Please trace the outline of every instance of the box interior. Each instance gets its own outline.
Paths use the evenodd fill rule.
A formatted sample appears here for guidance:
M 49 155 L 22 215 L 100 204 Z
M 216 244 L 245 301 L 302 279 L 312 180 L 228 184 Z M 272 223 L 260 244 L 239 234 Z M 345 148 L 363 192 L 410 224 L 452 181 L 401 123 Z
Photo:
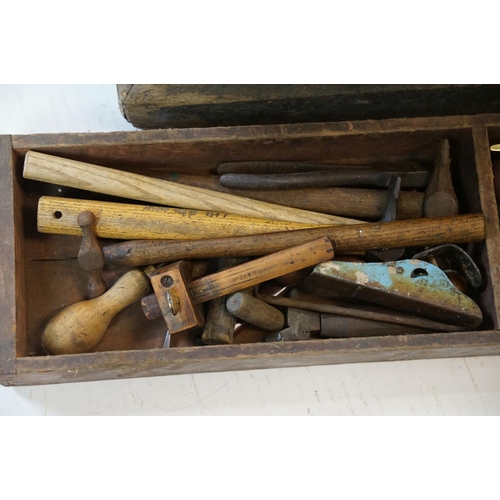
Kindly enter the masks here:
M 69 135 L 59 144 L 40 144 L 32 149 L 49 154 L 161 178 L 163 173 L 179 171 L 189 173 L 215 173 L 217 165 L 223 161 L 254 160 L 295 160 L 315 162 L 361 164 L 385 161 L 414 160 L 432 164 L 439 140 L 449 138 L 451 147 L 453 181 L 460 203 L 460 213 L 481 213 L 481 209 L 472 132 L 470 128 L 452 129 L 343 135 L 322 135 L 321 126 L 315 130 L 309 127 L 307 134 L 296 134 L 296 138 L 280 138 L 279 134 L 253 139 L 240 138 L 233 129 L 214 129 L 214 138 L 200 140 L 187 129 L 178 138 L 173 130 L 166 141 L 160 132 L 139 133 L 142 141 L 135 141 L 136 133 L 123 134 L 124 141 L 72 141 Z M 27 180 L 22 177 L 24 157 L 28 148 L 19 147 L 15 149 L 17 179 L 21 188 L 19 194 L 23 217 L 22 238 L 18 257 L 24 264 L 24 297 L 19 302 L 18 315 L 25 318 L 25 327 L 17 331 L 17 357 L 45 356 L 40 343 L 41 332 L 51 317 L 63 308 L 86 298 L 87 276 L 78 268 L 77 257 L 81 237 L 37 233 L 36 212 L 38 199 L 44 195 L 134 203 L 144 203 L 110 197 L 84 191 Z M 118 314 L 111 323 L 105 335 L 92 352 L 157 349 L 163 346 L 166 327 L 163 317 L 150 321 L 144 318 L 139 302 Z M 484 286 L 470 294 L 483 310 L 484 318 L 481 330 L 498 329 L 497 313 L 491 307 L 494 284 L 488 279 L 488 262 L 485 242 L 464 245 L 479 266 L 484 278 Z M 194 345 L 196 339 L 192 333 L 175 335 L 171 343 L 173 347 Z M 115 271 L 105 271 L 104 278 L 110 285 L 125 269 Z M 500 128 L 491 129 L 492 141 L 500 140 Z M 100 240 L 104 245 L 112 240 Z

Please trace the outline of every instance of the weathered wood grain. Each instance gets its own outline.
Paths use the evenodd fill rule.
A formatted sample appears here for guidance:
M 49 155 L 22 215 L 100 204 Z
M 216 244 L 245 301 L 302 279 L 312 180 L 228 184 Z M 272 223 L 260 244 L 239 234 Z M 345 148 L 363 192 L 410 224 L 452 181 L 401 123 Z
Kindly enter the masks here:
M 13 153 L 11 143 L 11 136 L 0 136 L 0 176 L 2 181 L 0 185 L 0 375 L 16 372 L 16 355 L 24 355 L 26 342 L 25 321 L 26 314 L 25 303 L 22 218 L 20 192 L 15 165 L 16 158 Z
M 448 117 L 357 121 L 333 123 L 322 123 L 195 129 L 177 129 L 89 134 L 50 134 L 14 135 L 12 139 L 15 152 L 22 158 L 30 149 L 67 158 L 152 175 L 152 167 L 165 171 L 202 173 L 215 172 L 217 165 L 224 161 L 279 160 L 301 160 L 331 162 L 352 162 L 354 158 L 357 164 L 364 164 L 368 162 L 410 160 L 433 161 L 436 143 L 442 138 L 460 139 L 464 130 L 475 123 L 474 117 L 466 116 Z M 482 120 L 484 124 L 500 122 L 500 115 L 483 115 Z
M 53 197 L 41 197 L 38 204 L 37 219 L 38 231 L 42 233 L 80 235 L 82 231 L 77 221 L 79 214 L 85 211 L 91 211 L 96 217 L 95 233 L 98 237 L 128 240 L 135 239 L 170 239 L 177 240 L 215 238 L 223 234 L 230 236 L 267 233 L 318 227 L 318 224 L 290 222 L 253 217 L 241 216 L 220 212 L 178 209 L 156 206 L 104 202 Z
M 500 110 L 500 90 L 497 85 L 409 84 L 386 85 L 380 84 L 195 84 L 183 85 L 119 84 L 117 88 L 120 108 L 125 118 L 138 128 L 158 128 L 212 126 L 334 121 L 349 120 L 383 119 L 408 116 L 432 116 L 485 113 Z
M 487 308 L 491 315 L 494 328 L 498 328 L 500 321 L 500 258 L 500 232 L 498 212 L 494 189 L 492 163 L 489 148 L 489 140 L 486 126 L 480 123 L 472 127 L 478 190 L 482 213 L 484 214 L 486 227 L 486 237 L 485 241 L 486 251 L 482 255 L 482 259 L 486 260 L 483 273 L 489 284 L 488 291 L 489 298 Z
M 23 174 L 24 178 L 103 194 L 185 209 L 203 210 L 230 213 L 244 216 L 265 218 L 284 221 L 320 224 L 353 224 L 359 221 L 319 213 L 315 213 L 254 200 L 250 201 L 237 196 L 179 184 L 138 174 L 131 173 L 87 163 L 70 160 L 33 151 L 26 152 Z
M 3 376 L 0 380 L 4 385 L 31 385 L 139 377 L 271 368 L 278 368 L 366 362 L 397 361 L 416 359 L 428 359 L 470 356 L 500 355 L 500 335 L 498 331 L 473 332 L 342 339 L 329 339 L 276 343 L 264 343 L 168 349 L 92 353 L 88 354 L 23 358 L 19 359 L 17 375 Z

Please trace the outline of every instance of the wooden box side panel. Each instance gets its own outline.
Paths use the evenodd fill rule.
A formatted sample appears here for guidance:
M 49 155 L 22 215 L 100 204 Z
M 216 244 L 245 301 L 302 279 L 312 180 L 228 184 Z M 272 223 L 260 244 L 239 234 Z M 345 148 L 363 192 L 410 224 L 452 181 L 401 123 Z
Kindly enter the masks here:
M 111 379 L 259 369 L 369 362 L 392 361 L 500 354 L 500 333 L 496 331 L 394 336 L 303 341 L 280 343 L 268 343 L 241 345 L 213 346 L 114 352 L 46 357 L 23 358 L 18 360 L 18 373 L 14 376 L 1 377 L 0 381 L 5 385 L 34 385 Z
M 0 185 L 0 306 L 0 373 L 5 374 L 15 373 L 16 367 L 16 357 L 26 355 L 26 320 L 24 270 L 24 245 L 22 197 L 18 174 L 15 168 L 15 157 L 10 136 L 0 136 L 0 173 L 2 181 Z
M 479 123 L 473 127 L 474 150 L 478 185 L 478 192 L 480 200 L 480 210 L 484 215 L 486 226 L 485 252 L 481 255 L 479 262 L 483 270 L 483 278 L 485 282 L 483 289 L 487 290 L 484 299 L 486 309 L 494 314 L 494 321 L 493 328 L 499 329 L 500 299 L 500 232 L 498 212 L 494 190 L 492 166 L 487 127 L 485 123 Z

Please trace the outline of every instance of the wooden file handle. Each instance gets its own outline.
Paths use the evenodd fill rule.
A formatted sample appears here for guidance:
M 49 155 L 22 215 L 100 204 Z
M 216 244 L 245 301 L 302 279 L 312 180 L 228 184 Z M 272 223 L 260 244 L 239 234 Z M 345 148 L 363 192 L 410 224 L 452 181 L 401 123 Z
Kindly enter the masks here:
M 331 241 L 326 236 L 312 241 L 291 247 L 239 265 L 223 271 L 199 278 L 189 284 L 190 293 L 195 303 L 205 302 L 217 297 L 227 295 L 288 273 L 302 269 L 334 258 L 334 253 Z
M 296 209 L 244 198 L 229 194 L 213 192 L 205 189 L 187 186 L 164 180 L 49 155 L 29 150 L 25 158 L 23 174 L 25 178 L 110 195 L 149 202 L 151 203 L 189 209 L 215 211 L 269 219 L 320 224 L 349 224 L 360 223 L 355 220 Z
M 100 341 L 113 317 L 120 311 L 148 294 L 151 288 L 149 280 L 143 272 L 136 269 L 125 274 L 105 293 L 100 297 L 68 306 L 56 315 L 47 325 L 42 334 L 42 346 L 48 354 L 68 354 L 88 352 Z

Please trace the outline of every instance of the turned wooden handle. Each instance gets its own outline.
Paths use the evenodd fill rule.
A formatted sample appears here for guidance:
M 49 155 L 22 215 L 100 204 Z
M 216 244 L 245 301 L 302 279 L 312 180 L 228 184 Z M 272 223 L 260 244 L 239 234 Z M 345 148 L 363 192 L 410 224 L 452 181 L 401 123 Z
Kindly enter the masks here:
M 177 209 L 162 207 L 62 198 L 45 196 L 40 198 L 38 205 L 37 218 L 38 231 L 42 233 L 77 235 L 81 233 L 78 221 L 79 214 L 84 211 L 90 211 L 96 215 L 95 231 L 96 237 L 118 239 L 173 239 L 177 240 L 214 238 L 222 235 L 235 236 L 285 231 L 324 226 L 323 225 L 272 220 L 217 212 Z
M 468 243 L 485 239 L 485 222 L 482 214 L 471 214 L 431 219 L 416 219 L 383 223 L 374 223 L 355 226 L 341 226 L 236 237 L 205 240 L 173 241 L 139 241 L 125 242 L 103 248 L 106 264 L 111 267 L 121 265 L 139 266 L 186 259 L 203 258 L 226 256 L 252 257 L 278 251 L 313 239 L 326 234 L 333 242 L 336 255 L 347 255 L 372 249 L 427 246 L 432 246 L 450 243 Z
M 360 223 L 355 220 L 280 206 L 274 204 L 242 198 L 231 194 L 220 193 L 119 170 L 53 156 L 28 150 L 25 158 L 23 174 L 25 178 L 110 195 L 149 202 L 151 203 L 189 209 L 214 211 L 270 219 L 321 224 L 347 224 Z
M 125 274 L 105 293 L 100 297 L 68 306 L 56 315 L 47 325 L 42 334 L 42 346 L 48 354 L 68 354 L 88 352 L 99 342 L 106 331 L 110 322 L 117 313 L 149 293 L 151 288 L 149 280 L 143 272 L 136 269 Z

